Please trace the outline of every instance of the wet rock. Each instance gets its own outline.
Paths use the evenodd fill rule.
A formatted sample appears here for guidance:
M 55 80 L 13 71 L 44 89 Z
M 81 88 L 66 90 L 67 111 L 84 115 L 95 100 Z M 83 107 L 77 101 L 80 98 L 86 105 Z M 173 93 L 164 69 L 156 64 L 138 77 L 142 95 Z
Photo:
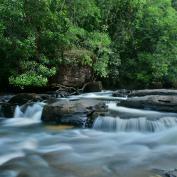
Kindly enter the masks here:
M 45 101 L 48 105 L 49 104 L 56 103 L 57 102 L 57 98 L 53 97 L 50 97 L 49 99 Z
M 36 97 L 39 97 L 39 100 L 44 100 L 42 101 L 49 100 L 51 97 L 51 95 L 47 94 L 40 94 Z
M 42 116 L 41 118 L 43 122 L 48 123 L 55 123 L 59 124 L 63 122 L 63 119 L 71 119 L 76 116 L 81 114 L 86 113 L 87 110 L 82 105 L 77 102 L 64 101 L 60 101 L 51 104 L 45 105 L 43 111 Z
M 155 173 L 156 172 L 163 177 L 177 177 L 177 169 L 168 170 L 154 169 Z
M 172 96 L 177 95 L 177 90 L 163 89 L 147 89 L 143 90 L 135 90 L 129 93 L 128 96 L 131 97 L 136 97 L 134 96 L 138 97 L 141 96 L 156 95 L 165 95 L 163 96 L 167 95 L 171 95 Z
M 130 90 L 122 89 L 118 90 L 117 90 L 113 92 L 112 96 L 115 97 L 124 97 L 128 96 L 131 92 Z
M 34 93 L 22 93 L 18 94 L 14 96 L 10 99 L 8 103 L 12 104 L 21 105 L 22 105 L 30 101 L 31 102 L 41 101 L 41 100 L 40 96 Z
M 56 92 L 56 97 L 65 98 L 69 96 L 71 96 L 74 91 L 61 90 Z
M 59 71 L 56 75 L 52 80 L 52 83 L 58 83 L 67 86 L 72 87 L 76 87 L 78 88 L 83 86 L 84 84 L 85 83 L 90 81 L 91 79 L 92 73 L 90 68 L 88 67 L 80 66 L 76 64 L 77 65 L 60 65 L 59 69 L 57 70 Z M 73 61 L 73 58 L 72 59 Z
M 93 104 L 91 105 L 90 105 L 87 103 L 80 101 L 61 101 L 46 105 L 45 104 L 43 111 L 41 119 L 44 123 L 51 124 L 57 124 L 72 125 L 78 127 L 91 127 L 92 124 L 95 118 L 99 116 L 104 114 L 108 109 L 106 105 L 102 103 L 98 104 L 91 103 Z
M 134 97 L 128 98 L 127 100 L 123 100 L 118 103 L 118 105 L 132 108 L 149 109 L 160 111 L 175 112 L 177 112 L 177 96 L 167 95 L 164 96 L 160 95 L 148 95 L 150 96 Z
M 102 85 L 101 81 L 97 81 L 93 82 L 90 82 L 86 84 L 83 90 L 83 92 L 87 93 L 90 92 L 98 92 L 102 91 L 103 88 Z
M 100 116 L 104 116 L 108 115 L 108 106 L 104 103 L 100 103 L 94 106 L 88 107 L 88 111 L 89 110 L 87 114 L 87 116 L 86 127 L 90 128 L 92 127 L 94 122 L 96 118 Z
M 16 106 L 16 104 L 7 103 L 3 103 L 2 105 L 1 103 L 1 113 L 3 117 L 8 118 L 12 118 L 14 115 L 15 110 Z

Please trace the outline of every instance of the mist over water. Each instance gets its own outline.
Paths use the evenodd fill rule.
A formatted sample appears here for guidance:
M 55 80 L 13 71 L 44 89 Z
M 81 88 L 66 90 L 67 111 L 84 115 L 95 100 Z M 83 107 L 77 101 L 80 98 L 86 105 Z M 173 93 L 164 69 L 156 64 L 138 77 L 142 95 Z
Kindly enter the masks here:
M 60 176 L 65 177 L 151 177 L 154 173 L 154 169 L 172 169 L 177 168 L 177 117 L 175 113 L 166 113 L 147 110 L 140 110 L 117 107 L 115 102 L 107 102 L 110 111 L 113 111 L 113 116 L 99 117 L 94 121 L 93 129 L 80 129 L 60 130 L 60 126 L 54 129 L 50 127 L 41 124 L 40 119 L 43 107 L 43 103 L 37 103 L 28 107 L 24 111 L 22 107 L 17 107 L 13 119 L 4 119 L 0 124 L 0 177 L 19 177 L 23 176 L 28 177 L 56 177 Z M 92 95 L 92 99 L 97 99 Z M 99 93 L 96 97 L 100 97 Z M 102 97 L 105 97 L 102 92 Z

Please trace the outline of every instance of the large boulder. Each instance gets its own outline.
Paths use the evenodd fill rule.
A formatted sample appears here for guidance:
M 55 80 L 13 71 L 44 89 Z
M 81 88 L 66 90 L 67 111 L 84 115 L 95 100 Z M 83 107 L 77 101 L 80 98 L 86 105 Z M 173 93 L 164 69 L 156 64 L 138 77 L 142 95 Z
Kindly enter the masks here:
M 94 82 L 90 82 L 85 85 L 83 92 L 87 93 L 90 92 L 101 92 L 103 88 L 102 85 L 101 81 L 92 81 Z
M 173 112 L 177 112 L 177 95 L 150 95 L 146 96 L 138 97 L 133 97 L 126 99 L 128 100 L 123 100 L 118 103 L 118 105 L 132 108 L 149 109 L 161 111 Z
M 14 115 L 15 110 L 16 106 L 16 104 L 6 103 L 2 103 L 1 106 L 1 116 L 7 118 L 12 118 Z
M 34 93 L 21 93 L 19 94 L 18 94 L 12 97 L 8 102 L 10 104 L 22 105 L 30 101 L 31 102 L 33 101 L 34 102 L 42 100 L 40 99 L 42 98 L 38 95 Z
M 73 102 L 75 103 L 73 103 L 69 101 L 60 101 L 58 102 L 57 102 L 50 104 L 44 106 L 42 116 L 41 118 L 43 122 L 52 123 L 61 123 L 62 119 L 67 117 L 71 117 L 74 114 L 78 114 L 86 112 L 86 109 L 80 104 Z
M 72 65 L 60 65 L 59 69 L 57 70 L 59 71 L 56 75 L 51 81 L 53 83 L 57 83 L 70 87 L 74 87 L 79 88 L 83 86 L 84 84 L 85 83 L 91 80 L 92 73 L 90 68 L 88 67 L 80 66 L 76 64 L 74 66 L 74 64 Z
M 80 101 L 61 101 L 46 105 L 44 107 L 41 119 L 44 123 L 51 124 L 60 124 L 71 125 L 79 127 L 90 127 L 90 126 L 93 122 L 95 118 L 107 110 L 105 104 L 97 104 L 97 102 L 91 104 L 84 101 L 78 100 Z

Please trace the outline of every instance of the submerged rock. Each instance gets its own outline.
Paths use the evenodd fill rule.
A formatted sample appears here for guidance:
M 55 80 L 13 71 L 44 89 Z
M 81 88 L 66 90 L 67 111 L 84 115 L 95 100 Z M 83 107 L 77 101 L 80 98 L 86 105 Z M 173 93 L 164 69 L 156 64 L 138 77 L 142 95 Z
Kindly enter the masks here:
M 128 98 L 127 100 L 123 100 L 118 103 L 118 105 L 132 108 L 149 109 L 160 111 L 175 112 L 177 112 L 177 96 L 167 95 L 164 96 L 160 95 L 148 95 L 150 96 L 134 97 Z

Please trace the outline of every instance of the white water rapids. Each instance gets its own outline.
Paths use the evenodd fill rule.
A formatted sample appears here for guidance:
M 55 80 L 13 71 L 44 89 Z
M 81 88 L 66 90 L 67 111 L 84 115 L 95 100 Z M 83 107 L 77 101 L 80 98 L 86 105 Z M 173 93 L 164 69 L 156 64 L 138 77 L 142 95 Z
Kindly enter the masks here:
M 13 119 L 3 119 L 0 123 L 0 177 L 88 177 L 151 177 L 156 174 L 153 169 L 163 169 L 168 170 L 177 168 L 177 113 L 168 113 L 145 110 L 132 109 L 116 106 L 115 100 L 113 103 L 111 96 L 106 95 L 106 101 L 110 110 L 114 116 L 98 117 L 95 121 L 93 129 L 80 129 L 60 130 L 60 126 L 49 127 L 41 124 L 40 119 L 43 107 L 43 103 L 37 103 L 24 109 L 23 107 L 17 107 Z M 95 98 L 93 94 L 91 99 L 97 99 L 101 96 L 102 101 L 105 94 L 99 93 Z M 84 99 L 76 97 L 71 99 Z M 110 98 L 111 102 L 107 102 Z
M 5 126 L 27 126 L 33 124 L 40 123 L 41 121 L 42 110 L 43 108 L 44 103 L 36 103 L 32 105 L 27 107 L 25 111 L 24 112 L 21 110 L 22 108 L 18 106 L 16 107 L 14 115 L 14 118 L 5 120 L 3 124 Z
M 128 132 L 136 131 L 139 132 L 153 132 L 162 131 L 168 129 L 168 128 L 177 127 L 177 114 L 175 113 L 169 113 L 161 112 L 146 110 L 141 110 L 128 108 L 117 106 L 116 107 L 116 103 L 112 102 L 111 102 L 107 104 L 110 111 L 112 111 L 118 114 L 120 116 L 118 117 L 113 117 L 109 116 L 99 117 L 95 120 L 93 127 L 94 129 L 99 130 L 107 131 Z

